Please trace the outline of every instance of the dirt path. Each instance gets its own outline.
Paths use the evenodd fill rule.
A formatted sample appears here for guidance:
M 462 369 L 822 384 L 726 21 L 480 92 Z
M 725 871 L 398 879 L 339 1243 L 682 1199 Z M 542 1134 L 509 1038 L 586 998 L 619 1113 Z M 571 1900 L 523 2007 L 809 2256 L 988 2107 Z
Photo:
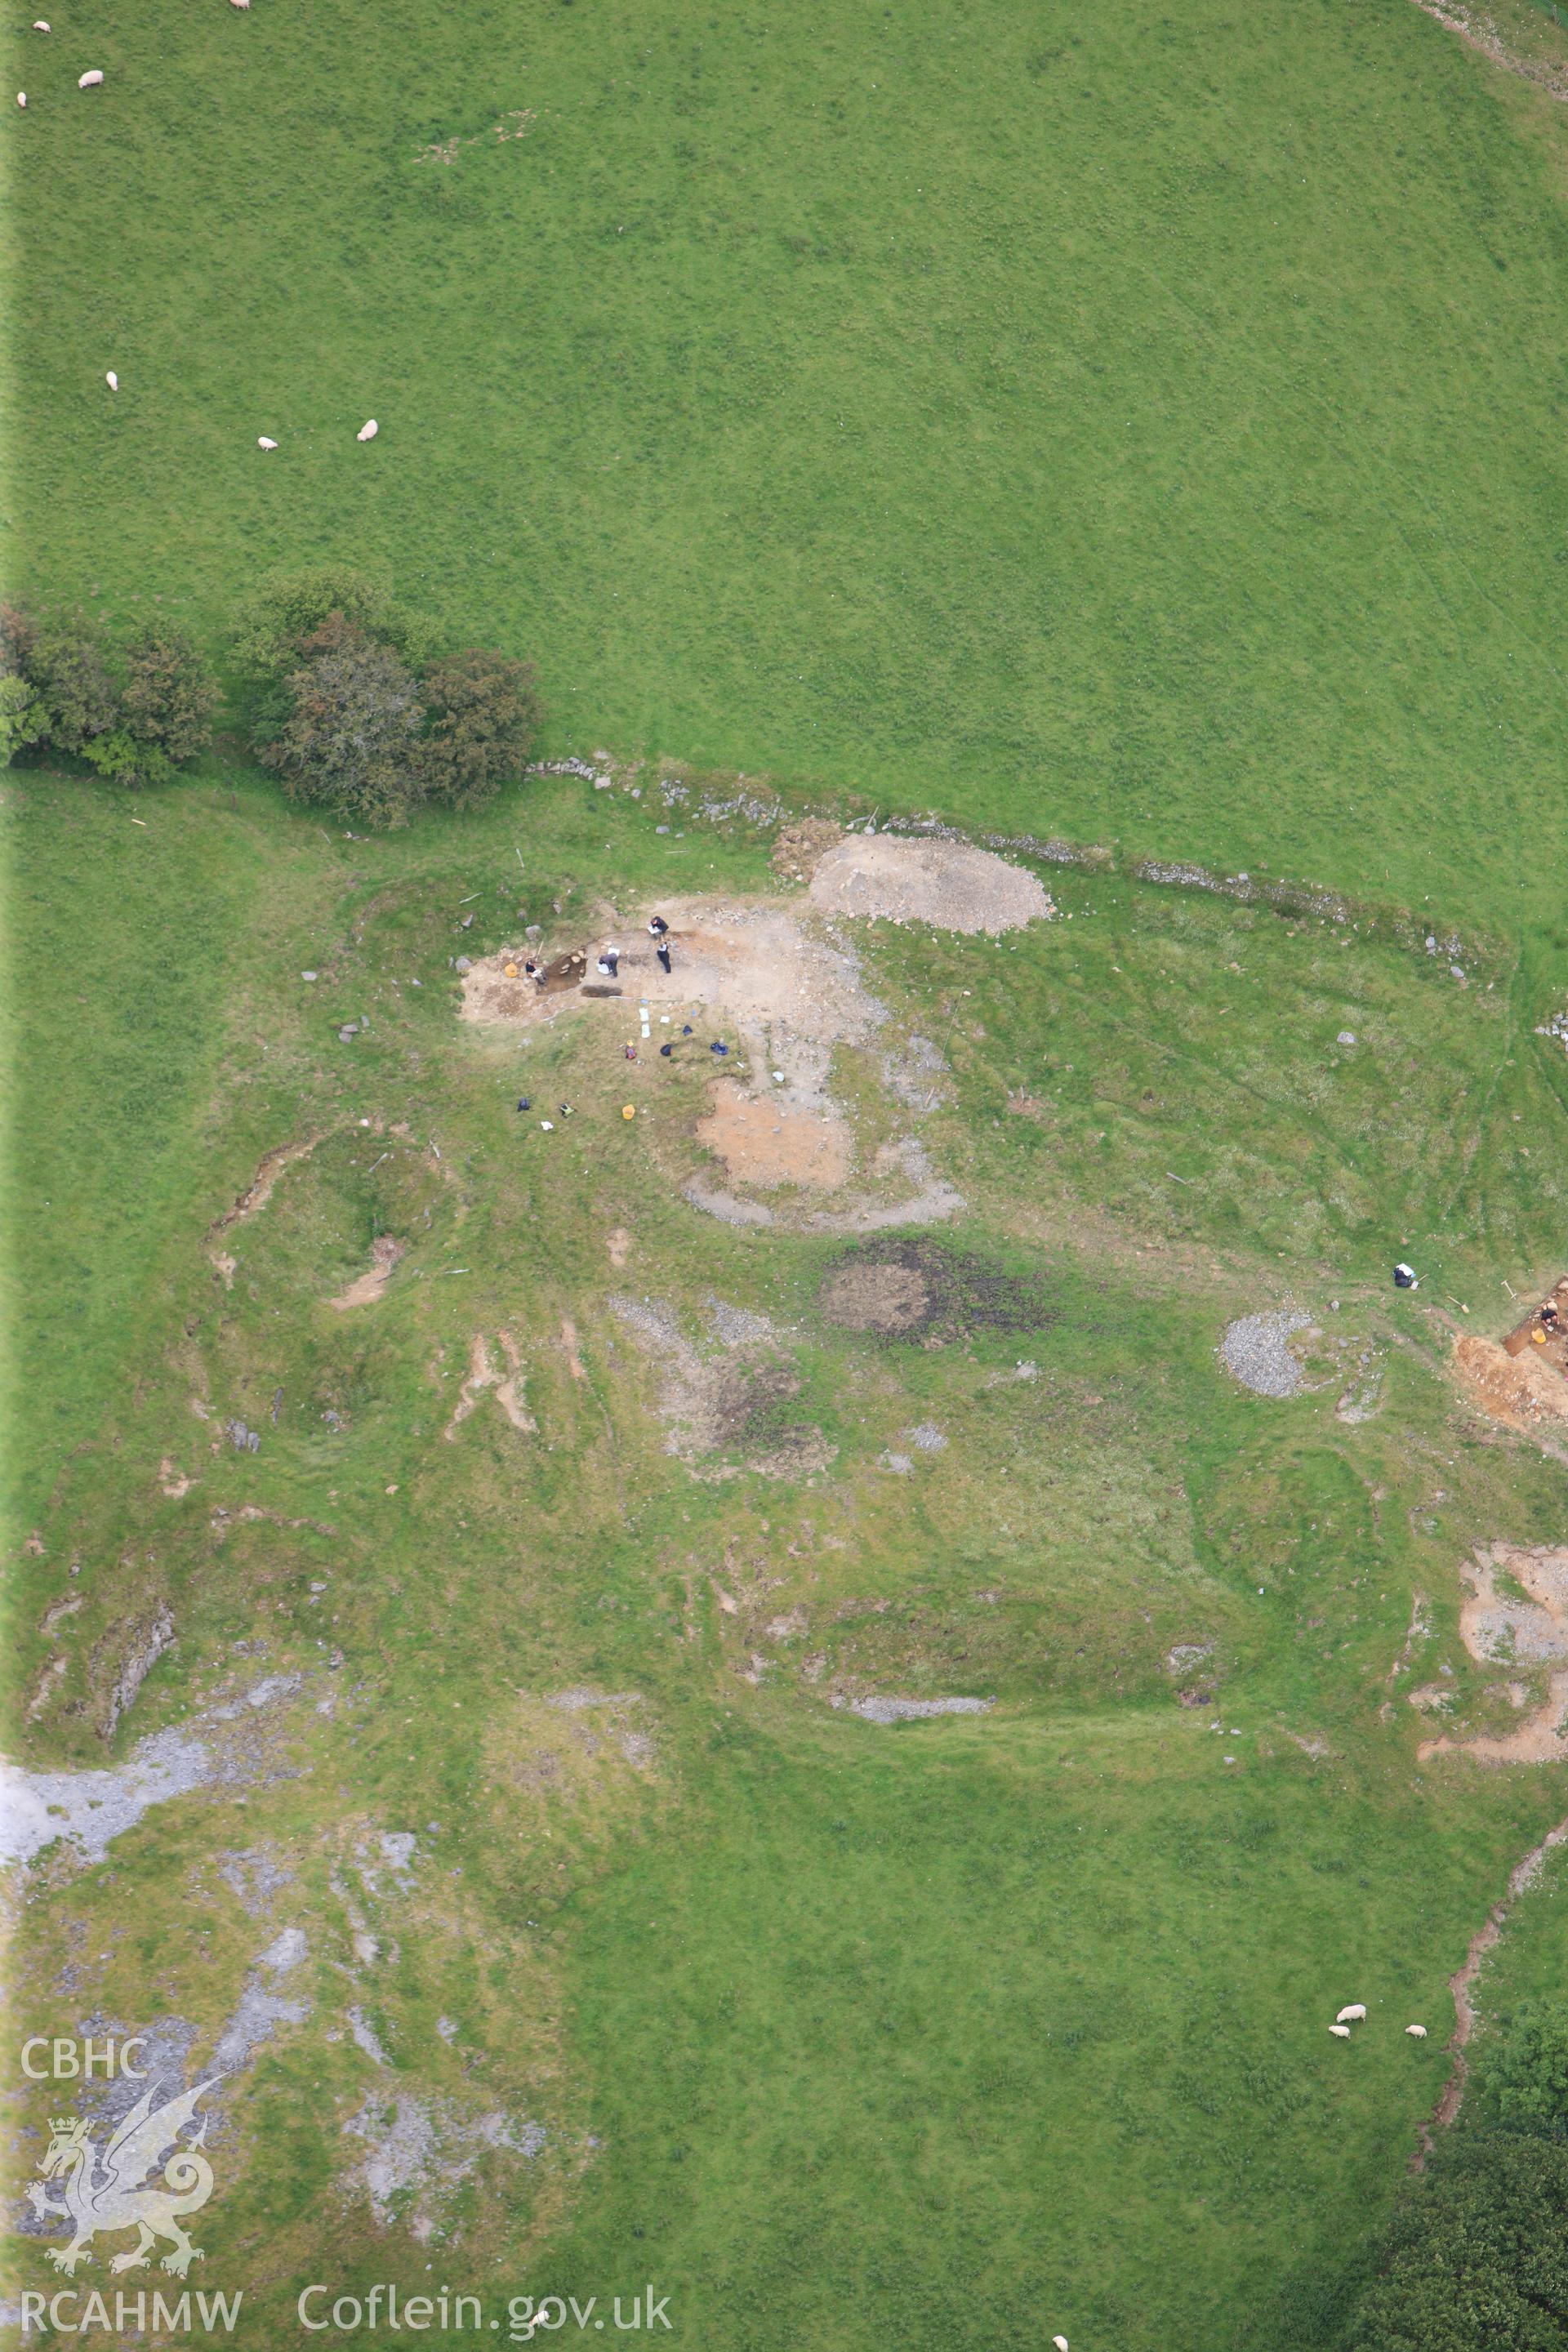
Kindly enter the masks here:
M 1418 2145 L 1409 2162 L 1412 2171 L 1422 2171 L 1433 2148 L 1435 2132 L 1450 2126 L 1459 2112 L 1468 2078 L 1468 2065 L 1465 2052 L 1475 2032 L 1478 2018 L 1470 1993 L 1486 1957 L 1497 1946 L 1515 1903 L 1538 1881 L 1549 1853 L 1568 1841 L 1567 1818 L 1552 1829 L 1510 1873 L 1503 1897 L 1471 1938 L 1463 1965 L 1448 1980 L 1456 2012 L 1456 2028 L 1447 2046 L 1454 2060 L 1451 2074 L 1429 2121 L 1420 2126 Z
M 1505 45 L 1493 20 L 1486 16 L 1473 16 L 1459 5 L 1439 5 L 1436 0 L 1414 0 L 1430 17 L 1505 70 L 1531 82 L 1559 102 L 1568 102 L 1568 68 L 1521 57 Z

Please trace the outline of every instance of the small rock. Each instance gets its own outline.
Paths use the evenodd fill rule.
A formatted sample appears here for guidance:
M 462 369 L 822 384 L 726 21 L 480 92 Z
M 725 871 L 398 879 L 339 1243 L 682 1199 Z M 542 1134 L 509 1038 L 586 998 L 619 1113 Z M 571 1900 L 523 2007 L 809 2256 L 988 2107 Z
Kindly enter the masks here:
M 1336 1042 L 1342 1046 L 1354 1046 L 1357 1041 L 1355 1034 L 1348 1031 L 1342 1031 L 1338 1035 Z
M 472 960 L 464 954 L 456 959 L 454 969 L 460 973 L 466 973 L 473 969 Z
M 339 1041 L 346 1044 L 353 1041 L 358 1034 L 357 1024 L 351 1023 L 340 1027 L 338 1034 Z
M 302 981 L 308 982 L 313 982 L 319 976 L 315 971 L 306 970 L 301 974 Z

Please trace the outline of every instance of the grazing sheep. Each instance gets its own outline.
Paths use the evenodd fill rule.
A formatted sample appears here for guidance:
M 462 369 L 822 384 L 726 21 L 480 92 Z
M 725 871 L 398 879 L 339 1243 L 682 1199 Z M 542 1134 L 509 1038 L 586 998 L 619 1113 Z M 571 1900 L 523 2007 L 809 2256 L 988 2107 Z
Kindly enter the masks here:
M 1338 2038 L 1351 2039 L 1351 2030 L 1348 2025 L 1336 2022 L 1328 2029 L 1331 2034 Z
M 379 429 L 378 423 L 373 417 L 359 431 L 356 437 L 359 442 L 363 443 L 370 441 L 377 436 Z
M 260 449 L 267 450 L 276 449 L 279 445 L 277 441 L 269 436 L 263 436 L 258 437 L 258 445 Z
M 51 26 L 47 20 L 34 20 L 33 29 L 47 34 L 51 31 Z
M 1053 2336 L 1052 2343 L 1056 2352 L 1069 2352 L 1068 2339 L 1065 2336 L 1058 2334 Z
M 1426 2038 L 1427 2031 L 1423 2025 L 1413 2023 L 1405 2028 L 1406 2034 L 1413 2037 L 1422 2039 Z
M 119 380 L 116 371 L 110 370 L 106 373 L 105 382 L 108 386 L 111 391 L 119 391 Z
M 85 89 L 101 85 L 105 79 L 102 69 L 90 69 L 79 78 L 79 89 Z
M 237 8 L 248 10 L 250 5 L 250 0 L 231 0 L 231 5 Z
M 1367 2015 L 1366 2005 L 1358 2003 L 1343 2007 L 1338 2013 L 1336 2021 L 1342 2024 L 1351 2021 L 1364 2021 Z
M 16 104 L 21 109 L 26 110 L 27 103 L 26 92 L 16 93 Z

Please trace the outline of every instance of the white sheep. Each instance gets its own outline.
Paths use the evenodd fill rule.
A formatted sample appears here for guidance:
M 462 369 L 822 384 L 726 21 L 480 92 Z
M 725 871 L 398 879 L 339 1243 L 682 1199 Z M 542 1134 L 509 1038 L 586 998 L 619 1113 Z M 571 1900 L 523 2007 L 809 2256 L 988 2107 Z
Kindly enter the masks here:
M 1406 2034 L 1414 2038 L 1424 2039 L 1427 2037 L 1427 2030 L 1422 2025 L 1414 2022 L 1405 2028 Z
M 1053 2336 L 1052 2343 L 1056 2352 L 1069 2352 L 1068 2339 L 1063 2335 L 1058 2334 Z
M 1328 2029 L 1331 2034 L 1338 2038 L 1351 2039 L 1351 2028 L 1347 2025 L 1336 2022 Z
M 16 103 L 19 108 L 25 110 L 27 104 L 27 94 L 24 91 L 16 93 Z
M 248 10 L 252 0 L 231 0 L 231 4 L 235 8 Z
M 33 29 L 47 34 L 51 31 L 51 26 L 47 20 L 34 20 Z
M 100 69 L 90 69 L 79 78 L 79 89 L 85 89 L 101 85 L 104 80 L 104 72 Z
M 277 448 L 279 445 L 277 441 L 269 436 L 258 436 L 258 446 L 264 450 L 272 450 Z
M 106 373 L 105 381 L 110 390 L 118 392 L 119 387 L 119 380 L 116 371 L 110 370 Z
M 356 437 L 359 442 L 365 443 L 373 439 L 377 436 L 379 429 L 377 421 L 373 418 L 365 423 L 359 431 Z
M 1352 2021 L 1364 2021 L 1367 2015 L 1366 2005 L 1357 2003 L 1343 2007 L 1338 2013 L 1336 2021 L 1342 2024 Z

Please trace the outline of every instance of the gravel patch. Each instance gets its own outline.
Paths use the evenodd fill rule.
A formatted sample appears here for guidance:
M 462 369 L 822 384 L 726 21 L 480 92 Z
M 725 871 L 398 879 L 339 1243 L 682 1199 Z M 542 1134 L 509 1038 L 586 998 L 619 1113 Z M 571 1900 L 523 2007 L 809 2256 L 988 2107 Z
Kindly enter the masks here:
M 836 1708 L 846 1709 L 865 1720 L 886 1727 L 902 1721 L 956 1715 L 963 1716 L 983 1715 L 991 1711 L 996 1702 L 992 1698 L 961 1696 L 922 1699 L 876 1696 L 854 1701 L 837 1696 L 831 1702 Z
M 366 2195 L 376 2221 L 384 2229 L 400 2221 L 421 2244 L 447 2233 L 451 2202 L 487 2150 L 504 2149 L 533 2161 L 549 2143 L 544 2126 L 499 2110 L 478 2116 L 463 2116 L 451 2101 L 426 2099 L 405 2092 L 388 2098 L 372 2093 L 342 2129 L 366 2143 L 366 2155 L 349 2175 L 349 2182 Z
M 948 1090 L 940 1081 L 951 1066 L 937 1045 L 920 1035 L 910 1035 L 901 1052 L 887 1055 L 882 1063 L 883 1080 L 890 1094 L 905 1107 L 921 1111 L 936 1110 L 948 1097 Z
M 725 1347 L 732 1348 L 775 1342 L 781 1336 L 776 1326 L 765 1316 L 723 1301 L 711 1294 L 708 1299 L 709 1322 L 715 1335 Z
M 284 1929 L 255 1960 L 235 2011 L 223 2030 L 211 2061 L 215 2071 L 228 2076 L 247 2067 L 256 2048 L 271 2038 L 279 2025 L 302 2023 L 311 2012 L 310 2000 L 283 1998 L 276 1990 L 277 1984 L 305 1959 L 309 1947 L 303 1931 L 295 1926 Z M 263 1970 L 272 1982 L 264 1981 Z
M 152 1806 L 198 1790 L 217 1777 L 218 1765 L 209 1746 L 177 1731 L 164 1731 L 142 1741 L 125 1765 L 119 1769 L 33 1773 L 0 1761 L 0 1860 L 26 1864 L 57 1838 L 69 1839 L 91 1863 L 102 1861 L 112 1840 L 135 1825 Z
M 621 1707 L 641 1704 L 641 1694 L 635 1691 L 605 1693 L 585 1687 L 578 1687 L 547 1695 L 545 1703 L 558 1710 L 573 1713 L 586 1709 L 611 1706 Z
M 854 834 L 835 845 L 817 862 L 807 890 L 812 905 L 827 913 L 922 922 L 958 932 L 995 934 L 1054 917 L 1055 908 L 1037 877 L 991 852 L 960 843 Z
M 926 1453 L 939 1452 L 946 1448 L 949 1441 L 943 1432 L 933 1423 L 926 1421 L 913 1427 L 909 1433 L 911 1442 L 920 1450 Z
M 354 2043 L 378 2065 L 387 2065 L 390 2062 L 373 2025 L 361 2006 L 349 2007 L 346 2012 Z
M 274 1896 L 295 1879 L 293 1872 L 282 1868 L 267 1847 L 249 1850 L 226 1852 L 218 1858 L 218 1874 L 234 1892 L 247 1912 L 255 1917 L 268 1910 Z
M 1275 1311 L 1239 1318 L 1228 1325 L 1218 1352 L 1226 1370 L 1242 1384 L 1259 1395 L 1280 1399 L 1295 1395 L 1304 1385 L 1304 1372 L 1287 1345 L 1291 1333 L 1310 1327 L 1313 1318 L 1303 1312 Z

